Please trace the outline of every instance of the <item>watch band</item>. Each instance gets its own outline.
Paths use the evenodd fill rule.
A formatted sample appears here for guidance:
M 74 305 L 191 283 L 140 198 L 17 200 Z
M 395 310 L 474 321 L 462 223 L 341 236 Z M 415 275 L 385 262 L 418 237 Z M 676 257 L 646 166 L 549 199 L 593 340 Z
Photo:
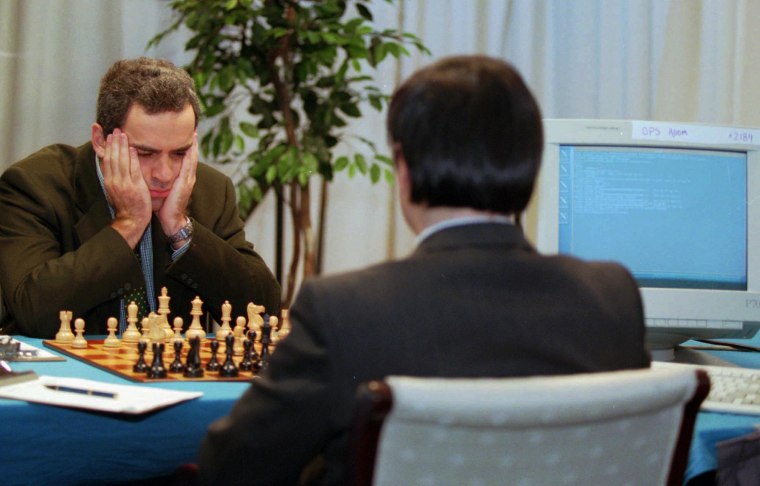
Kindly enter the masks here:
M 171 243 L 176 243 L 188 239 L 192 236 L 193 232 L 193 227 L 191 219 L 188 217 L 186 217 L 186 224 L 181 227 L 177 232 L 169 236 L 168 238 Z

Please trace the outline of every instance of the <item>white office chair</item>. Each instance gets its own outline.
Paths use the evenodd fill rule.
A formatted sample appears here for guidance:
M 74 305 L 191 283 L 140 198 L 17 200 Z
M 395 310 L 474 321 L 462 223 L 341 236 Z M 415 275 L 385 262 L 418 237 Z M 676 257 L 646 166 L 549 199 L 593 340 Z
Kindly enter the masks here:
M 709 380 L 703 371 L 646 369 L 546 377 L 488 379 L 457 379 L 390 377 L 383 382 L 371 382 L 360 389 L 360 404 L 351 451 L 356 483 L 364 485 L 521 485 L 680 485 L 686 465 L 694 422 L 700 404 L 709 391 Z

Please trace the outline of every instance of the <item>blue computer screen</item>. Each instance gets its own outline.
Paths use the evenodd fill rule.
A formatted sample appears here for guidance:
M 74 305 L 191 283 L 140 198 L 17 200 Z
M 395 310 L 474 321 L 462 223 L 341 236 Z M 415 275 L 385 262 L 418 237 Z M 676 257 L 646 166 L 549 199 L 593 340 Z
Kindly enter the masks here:
M 627 266 L 642 287 L 690 288 L 747 290 L 747 159 L 745 153 L 738 152 L 671 148 L 561 145 L 559 162 L 559 252 L 593 260 L 615 260 Z

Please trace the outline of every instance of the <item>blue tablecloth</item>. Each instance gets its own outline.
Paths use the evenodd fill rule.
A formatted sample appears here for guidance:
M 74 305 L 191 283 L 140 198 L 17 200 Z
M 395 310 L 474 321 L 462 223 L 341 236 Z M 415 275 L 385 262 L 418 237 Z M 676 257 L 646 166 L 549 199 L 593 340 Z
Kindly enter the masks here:
M 141 384 L 146 387 L 162 387 L 182 390 L 203 391 L 204 397 L 146 415 L 136 416 L 113 415 L 0 399 L 0 438 L 3 442 L 0 451 L 0 482 L 5 485 L 28 484 L 101 484 L 105 482 L 138 480 L 170 474 L 181 464 L 196 461 L 198 447 L 208 425 L 217 418 L 226 415 L 249 384 L 231 382 L 163 382 L 158 384 Z M 760 425 L 760 417 L 702 412 L 698 416 L 685 480 L 717 468 L 716 445 L 719 441 L 749 433 Z M 14 371 L 32 369 L 41 375 L 79 377 L 114 383 L 130 384 L 134 383 L 71 358 L 64 362 L 14 363 Z M 745 367 L 760 368 L 760 353 L 710 351 L 710 355 Z M 43 347 L 40 339 L 18 338 L 34 346 Z M 760 347 L 760 335 L 751 342 Z
M 14 371 L 33 370 L 39 375 L 77 377 L 114 383 L 204 392 L 201 398 L 141 416 L 115 415 L 0 399 L 0 483 L 5 485 L 84 484 L 102 484 L 106 482 L 137 480 L 171 474 L 179 465 L 196 461 L 198 448 L 208 425 L 217 418 L 226 415 L 234 403 L 249 385 L 244 382 L 163 382 L 155 384 L 137 384 L 69 357 L 63 362 L 12 363 Z M 29 344 L 42 348 L 42 340 L 16 337 Z

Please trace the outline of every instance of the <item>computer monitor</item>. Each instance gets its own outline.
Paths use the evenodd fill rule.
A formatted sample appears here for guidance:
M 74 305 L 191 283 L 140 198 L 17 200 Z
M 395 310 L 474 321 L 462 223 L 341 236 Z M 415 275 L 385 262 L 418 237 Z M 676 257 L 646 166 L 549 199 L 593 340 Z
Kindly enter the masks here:
M 655 359 L 670 359 L 675 345 L 694 338 L 750 338 L 760 329 L 760 130 L 680 123 L 598 120 L 544 119 L 545 145 L 542 165 L 532 204 L 535 243 L 540 252 L 570 254 L 587 260 L 617 260 L 631 271 L 640 287 L 644 307 L 648 343 Z

